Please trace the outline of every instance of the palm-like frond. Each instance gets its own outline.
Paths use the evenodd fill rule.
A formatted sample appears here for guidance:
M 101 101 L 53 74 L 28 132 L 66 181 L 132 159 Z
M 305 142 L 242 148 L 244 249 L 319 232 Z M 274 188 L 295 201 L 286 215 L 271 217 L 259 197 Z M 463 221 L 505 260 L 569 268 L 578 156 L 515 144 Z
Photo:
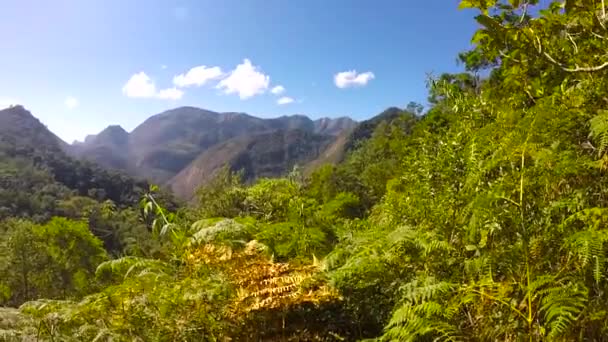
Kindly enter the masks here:
M 117 276 L 125 278 L 138 274 L 139 275 L 145 275 L 150 273 L 161 274 L 169 274 L 173 269 L 166 263 L 160 260 L 154 259 L 149 259 L 131 256 L 121 258 L 108 261 L 101 264 L 97 267 L 96 274 L 97 277 L 102 277 Z

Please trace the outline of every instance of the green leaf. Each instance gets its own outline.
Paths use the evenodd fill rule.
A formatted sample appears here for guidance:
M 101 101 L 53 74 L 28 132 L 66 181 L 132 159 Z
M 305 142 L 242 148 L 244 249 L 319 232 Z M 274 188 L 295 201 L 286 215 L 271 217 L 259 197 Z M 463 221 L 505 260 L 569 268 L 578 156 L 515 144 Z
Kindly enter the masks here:
M 520 4 L 520 0 L 509 0 L 509 2 L 514 8 L 518 8 Z
M 474 8 L 478 6 L 472 1 L 470 0 L 462 0 L 459 5 L 458 8 L 458 9 L 462 10 L 463 9 Z
M 475 17 L 476 21 L 491 31 L 496 32 L 502 31 L 503 27 L 498 21 L 493 18 L 489 16 L 484 14 L 485 15 L 479 15 Z
M 475 44 L 479 44 L 481 41 L 489 36 L 486 30 L 478 30 L 473 36 L 471 40 L 471 43 Z

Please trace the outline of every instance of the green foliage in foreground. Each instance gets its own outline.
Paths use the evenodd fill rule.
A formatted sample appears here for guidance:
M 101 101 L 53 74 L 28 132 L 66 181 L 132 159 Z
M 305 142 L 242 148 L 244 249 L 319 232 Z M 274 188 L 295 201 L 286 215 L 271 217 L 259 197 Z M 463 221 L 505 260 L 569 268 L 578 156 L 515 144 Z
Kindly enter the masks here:
M 159 206 L 153 193 L 145 196 L 142 220 L 156 241 L 148 246 L 138 244 L 139 254 L 106 261 L 98 240 L 84 233 L 82 223 L 56 219 L 44 226 L 12 219 L 3 225 L 7 231 L 0 267 L 9 277 L 0 284 L 6 304 L 15 305 L 32 298 L 19 308 L 0 311 L 0 333 L 16 340 L 31 337 L 50 340 L 145 341 L 205 340 L 306 341 L 378 340 L 383 341 L 541 341 L 604 340 L 608 333 L 608 229 L 608 152 L 608 62 L 607 58 L 608 20 L 604 3 L 582 0 L 544 2 L 541 9 L 536 1 L 461 1 L 461 8 L 476 8 L 481 29 L 473 36 L 474 49 L 460 55 L 469 73 L 442 76 L 429 80 L 431 110 L 415 120 L 410 112 L 377 127 L 373 135 L 338 166 L 324 166 L 305 180 L 295 172 L 283 179 L 265 179 L 246 187 L 237 175 L 224 170 L 214 182 L 200 190 L 198 207 L 176 213 Z M 66 241 L 87 245 L 63 254 L 56 246 L 66 246 Z M 23 243 L 41 244 L 36 253 L 24 253 Z M 21 261 L 30 284 L 25 287 L 18 266 Z M 100 263 L 92 282 L 80 281 Z M 482 80 L 474 73 L 485 70 L 489 76 Z
M 107 252 L 103 249 L 101 241 L 91 234 L 86 224 L 82 222 L 72 221 L 62 218 L 54 218 L 45 225 L 38 225 L 22 220 L 12 220 L 4 222 L 2 228 L 3 232 L 0 241 L 2 249 L 0 256 L 0 303 L 12 305 L 19 305 L 25 301 L 40 298 L 67 298 L 87 294 L 97 285 L 91 281 L 99 264 L 107 259 Z

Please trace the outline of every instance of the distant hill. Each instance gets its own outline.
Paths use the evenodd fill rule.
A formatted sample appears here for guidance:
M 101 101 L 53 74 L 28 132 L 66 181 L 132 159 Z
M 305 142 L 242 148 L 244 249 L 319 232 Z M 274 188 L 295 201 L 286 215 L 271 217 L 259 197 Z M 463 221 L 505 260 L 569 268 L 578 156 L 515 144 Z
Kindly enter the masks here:
M 127 170 L 128 166 L 128 157 L 126 152 L 128 148 L 129 138 L 129 133 L 124 130 L 121 126 L 109 126 L 97 135 L 88 135 L 83 143 L 74 143 L 70 148 L 70 152 L 75 156 L 82 159 L 86 159 L 111 169 Z
M 352 126 L 351 128 L 339 131 L 340 132 L 333 141 L 317 158 L 309 162 L 305 167 L 304 172 L 308 174 L 324 164 L 336 164 L 342 162 L 349 153 L 358 147 L 365 141 L 371 138 L 374 132 L 378 126 L 384 123 L 398 125 L 402 130 L 407 131 L 411 130 L 416 120 L 416 115 L 405 110 L 395 107 L 390 107 L 379 114 L 369 119 Z M 326 129 L 325 131 L 332 131 L 332 129 Z M 327 127 L 331 127 L 331 122 Z M 398 120 L 404 118 L 406 120 Z
M 65 151 L 72 149 L 54 134 L 27 110 L 22 106 L 13 106 L 0 111 L 0 220 L 4 213 L 10 216 L 20 216 L 13 211 L 18 208 L 29 216 L 40 213 L 49 214 L 57 198 L 66 198 L 73 195 L 86 196 L 99 200 L 111 200 L 118 205 L 132 205 L 138 203 L 141 193 L 147 186 L 147 182 L 135 180 L 123 173 L 108 171 L 93 163 L 78 160 L 67 155 Z
M 359 125 L 351 119 L 347 117 L 340 117 L 338 118 L 322 118 L 314 121 L 314 132 L 318 134 L 326 134 L 336 136 L 340 135 L 353 129 Z
M 53 133 L 27 110 L 21 104 L 0 110 L 0 141 L 13 143 L 15 147 L 35 147 L 40 150 L 61 151 L 69 146 Z
M 375 117 L 359 124 L 347 117 L 312 120 L 304 115 L 296 115 L 265 119 L 238 112 L 220 113 L 193 107 L 180 107 L 160 113 L 149 118 L 129 133 L 120 126 L 110 126 L 95 135 L 90 135 L 83 141 L 68 145 L 51 132 L 37 119 L 20 105 L 0 111 L 0 141 L 8 142 L 15 149 L 26 149 L 18 153 L 41 159 L 56 180 L 86 196 L 92 189 L 111 188 L 102 192 L 102 196 L 122 203 L 128 198 L 133 199 L 132 190 L 143 185 L 123 175 L 128 174 L 136 178 L 148 180 L 174 190 L 176 195 L 183 198 L 190 198 L 196 188 L 211 179 L 219 168 L 227 164 L 234 170 L 243 170 L 246 180 L 285 175 L 296 164 L 302 166 L 307 173 L 326 163 L 337 163 L 343 160 L 346 154 L 371 136 L 375 128 L 382 122 L 390 122 L 401 116 L 405 112 L 398 108 L 390 108 Z M 109 172 L 96 165 L 124 172 Z M 113 185 L 123 184 L 124 191 Z
M 128 133 L 118 126 L 111 126 L 98 134 L 87 137 L 84 142 L 73 144 L 69 150 L 73 156 L 93 161 L 108 168 L 126 170 L 129 174 L 148 179 L 159 184 L 164 184 L 181 172 L 196 159 L 210 149 L 234 138 L 249 138 L 272 132 L 285 132 L 295 130 L 326 136 L 328 140 L 333 140 L 343 132 L 351 129 L 358 124 L 353 120 L 345 117 L 335 119 L 325 118 L 314 121 L 303 115 L 284 116 L 276 118 L 264 119 L 237 112 L 220 113 L 193 107 L 179 107 L 150 117 L 132 131 Z
M 361 142 L 370 138 L 378 125 L 383 122 L 389 123 L 407 112 L 397 107 L 390 107 L 379 114 L 367 120 L 362 122 L 356 126 L 345 143 L 344 151 L 347 152 L 352 150 L 358 146 Z
M 220 168 L 228 164 L 233 171 L 243 170 L 245 182 L 261 177 L 275 177 L 285 175 L 297 164 L 303 167 L 304 172 L 308 174 L 324 164 L 336 164 L 342 162 L 348 153 L 372 136 L 377 127 L 382 124 L 394 125 L 404 130 L 410 130 L 416 120 L 415 115 L 398 108 L 392 107 L 358 125 L 348 118 L 315 120 L 312 133 L 309 127 L 301 125 L 307 129 L 289 130 L 279 130 L 269 133 L 238 137 L 211 147 L 175 176 L 167 183 L 177 197 L 191 199 L 197 188 L 212 179 Z
M 199 186 L 211 180 L 224 165 L 229 165 L 233 171 L 242 170 L 245 181 L 249 181 L 262 177 L 272 177 L 283 176 L 297 164 L 304 165 L 322 154 L 335 138 L 329 135 L 323 135 L 299 129 L 294 130 L 278 130 L 271 132 L 234 138 L 213 147 L 204 152 L 184 169 L 170 180 L 168 184 L 176 196 L 187 199 L 191 198 Z

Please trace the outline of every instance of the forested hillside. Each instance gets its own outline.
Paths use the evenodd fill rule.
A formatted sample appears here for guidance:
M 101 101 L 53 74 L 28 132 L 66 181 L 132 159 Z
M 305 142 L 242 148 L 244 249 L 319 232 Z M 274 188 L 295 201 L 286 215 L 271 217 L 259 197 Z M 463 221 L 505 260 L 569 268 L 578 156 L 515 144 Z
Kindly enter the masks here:
M 154 185 L 143 194 L 138 219 L 114 213 L 106 221 L 121 226 L 142 224 L 149 237 L 118 253 L 107 253 L 89 221 L 58 218 L 38 221 L 10 218 L 0 224 L 0 304 L 0 335 L 4 340 L 96 341 L 604 341 L 608 335 L 608 209 L 608 53 L 608 10 L 603 1 L 461 0 L 461 10 L 475 11 L 480 28 L 472 38 L 473 47 L 458 56 L 467 72 L 431 77 L 428 82 L 430 108 L 421 116 L 419 106 L 391 110 L 390 118 L 364 131 L 341 164 L 322 166 L 306 177 L 297 167 L 285 178 L 261 179 L 252 184 L 243 183 L 243 175 L 226 167 L 196 192 L 196 204 L 179 209 L 166 205 Z M 12 170 L 22 170 L 16 161 Z
M 27 222 L 27 224 L 45 224 L 54 217 L 58 216 L 88 223 L 88 229 L 101 240 L 109 254 L 122 254 L 124 249 L 141 249 L 136 240 L 146 244 L 145 225 L 139 222 L 139 203 L 142 195 L 150 186 L 144 181 L 136 180 L 120 173 L 107 171 L 92 163 L 75 160 L 64 153 L 64 149 L 67 145 L 53 134 L 28 111 L 20 105 L 0 110 L 0 190 L 0 219 L 8 225 L 2 228 L 1 240 L 5 242 L 11 237 L 7 232 L 14 222 Z M 21 248 L 30 248 L 25 239 Z M 8 264 L 1 264 L 0 269 L 1 273 Z

